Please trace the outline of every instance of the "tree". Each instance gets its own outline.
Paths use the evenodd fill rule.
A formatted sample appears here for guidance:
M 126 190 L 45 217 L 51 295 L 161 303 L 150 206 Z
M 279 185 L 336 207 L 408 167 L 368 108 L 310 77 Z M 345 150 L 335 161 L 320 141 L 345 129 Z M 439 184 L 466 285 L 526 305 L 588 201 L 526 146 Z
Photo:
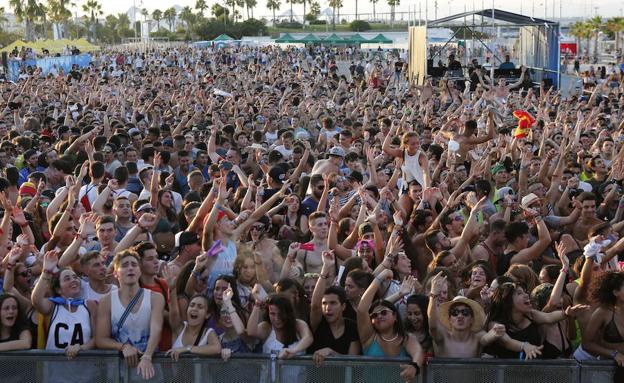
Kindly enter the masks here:
M 48 19 L 54 23 L 59 37 L 62 38 L 66 38 L 69 31 L 69 27 L 68 23 L 72 17 L 72 11 L 67 7 L 74 7 L 76 3 L 73 3 L 67 0 L 48 0 Z M 62 29 L 58 26 L 63 25 Z
M 583 39 L 587 40 L 587 51 L 589 55 L 590 39 L 592 35 L 591 30 L 592 27 L 589 24 L 585 22 L 578 21 L 572 24 L 570 28 L 569 33 L 576 38 L 578 47 L 578 51 L 579 57 L 582 53 L 581 48 L 581 43 Z
M 192 9 L 188 6 L 186 6 L 181 10 L 180 15 L 180 19 L 185 22 L 187 31 L 190 31 L 195 21 L 195 16 L 192 11 Z
M 395 26 L 394 25 L 395 17 L 395 12 L 396 6 L 400 5 L 400 0 L 387 0 L 388 4 L 391 8 L 391 16 L 390 14 L 391 20 L 391 27 Z
M 89 0 L 82 6 L 82 10 L 86 13 L 90 15 L 89 20 L 90 28 L 92 35 L 93 42 L 97 39 L 96 33 L 96 26 L 98 22 L 97 18 L 103 14 L 101 3 L 100 5 L 97 0 Z
M 25 33 L 24 37 L 26 41 L 31 41 L 35 39 L 34 26 L 35 20 L 39 17 L 40 13 L 39 4 L 34 0 L 9 0 L 9 6 L 12 8 L 17 21 L 20 22 L 25 22 Z
M 118 23 L 118 27 L 119 25 L 120 29 L 130 29 L 131 23 L 129 16 L 125 13 L 119 13 L 117 17 Z
M 339 11 L 342 6 L 343 5 L 341 0 L 329 0 L 329 6 L 333 7 L 332 8 L 332 27 L 335 31 L 336 17 L 336 9 L 338 9 L 338 19 L 339 17 Z
M 617 53 L 620 50 L 621 32 L 624 32 L 624 17 L 614 17 L 606 21 L 605 28 L 608 32 L 613 34 L 615 42 L 615 49 Z
M 253 8 L 257 6 L 257 1 L 255 0 L 244 0 L 247 11 L 247 18 L 250 19 L 254 17 L 253 14 Z M 251 12 L 251 17 L 250 14 L 250 10 Z
M 177 15 L 176 9 L 173 7 L 171 7 L 166 10 L 165 11 L 163 15 L 165 19 L 166 19 L 169 26 L 170 31 L 174 32 L 175 23 Z
M 272 10 L 273 16 L 273 24 L 277 23 L 276 22 L 276 15 L 275 17 L 276 10 L 279 10 L 281 6 L 281 4 L 279 0 L 267 0 L 266 7 L 271 10 Z
M 157 24 L 157 30 L 161 29 L 160 28 L 160 22 L 163 18 L 163 14 L 161 10 L 157 9 L 152 12 L 152 18 Z
M 217 3 L 214 3 L 211 8 L 211 12 L 215 18 L 216 19 L 222 22 L 227 23 L 229 16 L 229 10 L 226 8 Z
M 196 8 L 199 12 L 200 17 L 202 18 L 204 17 L 204 13 L 208 8 L 207 4 L 206 4 L 205 0 L 197 0 L 195 4 L 195 10 Z
M 598 38 L 600 30 L 604 27 L 603 21 L 600 16 L 595 16 L 588 21 L 588 23 L 591 28 L 591 34 L 594 38 L 594 57 L 598 57 Z
M 373 22 L 376 18 L 376 3 L 380 0 L 369 0 L 373 5 Z
M 8 20 L 5 15 L 6 11 L 5 12 L 5 7 L 0 7 L 0 28 L 4 28 L 6 22 L 7 24 Z
M 286 0 L 287 3 L 290 3 L 290 19 L 289 19 L 291 23 L 294 21 L 293 18 L 294 15 L 293 10 L 293 4 L 295 4 L 299 3 L 299 0 Z

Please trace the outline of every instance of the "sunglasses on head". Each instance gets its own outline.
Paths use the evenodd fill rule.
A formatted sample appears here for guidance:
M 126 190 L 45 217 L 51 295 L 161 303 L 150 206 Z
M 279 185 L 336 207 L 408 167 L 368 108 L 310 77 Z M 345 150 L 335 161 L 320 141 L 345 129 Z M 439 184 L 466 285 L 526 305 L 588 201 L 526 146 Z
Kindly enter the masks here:
M 251 230 L 262 231 L 264 230 L 264 225 L 253 225 L 251 228 Z
M 373 320 L 377 319 L 379 316 L 383 316 L 384 317 L 392 313 L 392 310 L 388 309 L 382 309 L 382 310 L 370 314 L 370 319 Z
M 468 309 L 470 308 L 467 308 L 463 309 L 453 309 L 450 311 L 450 315 L 454 317 L 456 317 L 460 315 L 460 314 L 465 317 L 469 317 L 472 316 L 472 310 Z

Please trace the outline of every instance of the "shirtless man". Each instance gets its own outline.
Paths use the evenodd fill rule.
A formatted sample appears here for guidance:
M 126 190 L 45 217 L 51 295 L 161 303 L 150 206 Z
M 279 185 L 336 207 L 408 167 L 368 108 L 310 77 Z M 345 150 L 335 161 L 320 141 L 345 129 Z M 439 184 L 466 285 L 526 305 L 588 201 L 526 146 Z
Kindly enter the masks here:
M 517 352 L 524 351 L 528 359 L 532 359 L 541 353 L 538 347 L 511 339 L 507 334 L 504 325 L 497 324 L 488 332 L 483 330 L 485 322 L 485 314 L 481 306 L 473 300 L 459 296 L 451 301 L 440 304 L 438 298 L 446 284 L 446 277 L 442 276 L 443 272 L 439 272 L 433 279 L 428 308 L 429 330 L 433 340 L 435 357 L 458 358 L 479 358 L 483 347 L 492 343 L 498 341 L 506 348 Z
M 498 80 L 498 85 L 495 86 L 492 81 L 489 77 L 484 78 L 490 83 L 486 84 L 480 70 L 476 68 L 476 73 L 482 86 L 489 91 L 494 90 L 496 97 L 496 101 L 502 104 L 505 104 L 511 90 L 515 89 L 520 87 L 524 81 L 525 77 L 526 67 L 521 65 L 521 75 L 518 81 L 507 86 L 506 80 L 502 78 Z
M 576 199 L 581 205 L 581 211 L 580 218 L 569 227 L 572 236 L 581 248 L 588 242 L 588 235 L 590 228 L 602 222 L 601 220 L 596 217 L 596 196 L 590 192 L 582 192 Z
M 474 149 L 476 145 L 487 142 L 495 137 L 496 133 L 492 110 L 489 110 L 487 124 L 488 131 L 486 136 L 476 136 L 478 126 L 476 121 L 472 119 L 468 120 L 464 123 L 463 129 L 460 128 L 458 132 L 441 130 L 440 132 L 444 138 L 449 139 L 449 150 L 452 151 L 452 141 L 456 142 L 458 145 L 453 162 L 458 164 L 459 163 L 470 162 L 470 158 L 468 156 L 468 152 Z M 449 127 L 460 122 L 458 119 L 448 123 L 446 126 Z
M 471 253 L 471 261 L 483 260 L 489 262 L 491 266 L 496 266 L 496 259 L 503 255 L 506 242 L 505 235 L 505 230 L 506 222 L 503 220 L 496 220 L 490 223 L 489 232 L 488 236 L 485 240 L 474 247 Z M 492 267 L 493 271 L 496 267 Z
M 311 175 L 318 174 L 329 174 L 333 173 L 338 174 L 342 174 L 340 168 L 342 164 L 345 153 L 344 149 L 335 146 L 330 149 L 328 153 L 329 155 L 327 159 L 321 160 L 317 160 L 312 170 Z
M 312 234 L 312 240 L 304 244 L 294 243 L 290 245 L 289 251 L 286 260 L 282 269 L 281 278 L 291 276 L 295 276 L 291 270 L 298 267 L 301 271 L 299 278 L 305 273 L 320 273 L 322 266 L 322 253 L 328 250 L 328 223 L 329 219 L 326 213 L 316 211 L 309 216 L 309 227 Z

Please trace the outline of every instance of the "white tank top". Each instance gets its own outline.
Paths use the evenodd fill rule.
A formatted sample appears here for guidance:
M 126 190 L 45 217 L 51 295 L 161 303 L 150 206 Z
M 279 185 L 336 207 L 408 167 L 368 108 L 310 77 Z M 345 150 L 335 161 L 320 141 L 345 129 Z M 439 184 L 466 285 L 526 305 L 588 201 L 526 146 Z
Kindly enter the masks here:
M 172 346 L 172 348 L 179 348 L 184 347 L 190 345 L 187 345 L 183 344 L 183 336 L 188 326 L 188 322 L 184 320 L 184 327 L 174 342 Z M 198 346 L 203 346 L 207 344 L 208 342 L 208 337 L 210 333 L 210 332 L 215 331 L 211 328 L 207 328 L 204 334 L 197 345 Z M 195 344 L 191 344 L 192 347 Z
M 271 332 L 263 344 L 262 348 L 262 352 L 268 354 L 272 352 L 278 352 L 284 348 L 284 344 L 277 339 L 275 330 L 272 327 Z M 297 341 L 288 346 L 290 348 L 295 347 L 299 341 Z M 299 355 L 303 355 L 303 352 L 296 354 Z
M 116 285 L 111 285 L 109 291 L 103 294 L 97 292 L 92 289 L 88 281 L 84 280 L 81 280 L 81 295 L 83 300 L 87 301 L 91 300 L 99 303 L 102 297 L 106 295 L 107 293 L 116 291 L 118 289 Z
M 411 181 L 416 180 L 423 188 L 425 187 L 424 182 L 423 171 L 419 163 L 419 159 L 421 152 L 420 148 L 415 155 L 411 156 L 408 154 L 407 150 L 404 150 L 404 162 L 401 168 L 403 175 L 402 177 L 406 185 Z
M 56 304 L 52 316 L 52 320 L 49 329 L 46 346 L 46 350 L 64 350 L 67 346 L 77 344 L 83 345 L 89 342 L 92 337 L 92 332 L 90 318 L 90 313 L 85 305 L 77 306 L 75 312 L 69 312 L 66 306 Z
M 111 329 L 112 337 L 117 341 L 121 343 L 128 343 L 143 352 L 145 351 L 149 337 L 151 312 L 151 291 L 147 289 L 143 289 L 143 294 L 141 302 L 137 303 L 139 307 L 138 311 L 134 313 L 130 313 L 123 324 L 122 328 L 118 332 L 117 325 L 125 310 L 120 301 L 119 296 L 119 290 L 111 293 Z
M 210 296 L 214 288 L 214 284 L 219 275 L 225 274 L 226 275 L 232 275 L 233 271 L 234 262 L 237 256 L 237 251 L 235 242 L 231 240 L 227 240 L 227 243 L 223 245 L 224 249 L 217 257 L 216 261 L 215 261 L 208 278 L 208 289 Z

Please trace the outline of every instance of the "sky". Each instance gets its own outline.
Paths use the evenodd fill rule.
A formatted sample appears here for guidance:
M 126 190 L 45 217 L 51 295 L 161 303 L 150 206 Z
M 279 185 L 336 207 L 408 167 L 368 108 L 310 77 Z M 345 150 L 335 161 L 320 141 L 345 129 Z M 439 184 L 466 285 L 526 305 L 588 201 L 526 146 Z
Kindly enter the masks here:
M 402 0 L 401 5 L 397 7 L 397 12 L 404 12 L 403 18 L 407 20 L 409 11 L 419 14 L 419 7 L 424 20 L 426 7 L 428 11 L 428 18 L 432 21 L 435 17 L 434 3 L 438 4 L 437 17 L 443 17 L 472 9 L 491 8 L 493 4 L 497 8 L 536 17 L 544 18 L 546 6 L 548 18 L 552 19 L 554 10 L 554 18 L 565 17 L 588 17 L 597 14 L 604 17 L 624 16 L 624 1 L 618 0 L 486 0 Z M 105 14 L 125 12 L 132 6 L 134 1 L 137 7 L 147 8 L 150 12 L 155 9 L 163 10 L 174 5 L 194 7 L 195 0 L 100 0 Z M 257 0 L 258 5 L 254 10 L 254 16 L 258 18 L 263 16 L 270 17 L 272 13 L 266 9 L 266 0 Z M 373 12 L 373 7 L 369 0 L 358 0 L 358 14 Z M 343 0 L 344 7 L 339 14 L 354 14 L 356 0 Z M 376 13 L 389 14 L 390 8 L 387 4 L 387 0 L 379 0 L 375 7 Z M 277 16 L 290 9 L 290 5 L 285 0 L 281 0 L 281 9 L 275 12 Z M 303 14 L 303 4 L 297 4 L 292 7 L 295 14 Z M 78 5 L 78 14 L 82 15 L 80 8 L 87 0 L 74 0 Z M 328 7 L 328 0 L 318 0 L 322 10 Z M 215 3 L 223 4 L 223 1 L 205 0 L 209 7 Z M 8 0 L 0 0 L 0 6 L 4 6 L 8 11 Z M 396 19 L 401 19 L 401 15 L 397 15 Z

